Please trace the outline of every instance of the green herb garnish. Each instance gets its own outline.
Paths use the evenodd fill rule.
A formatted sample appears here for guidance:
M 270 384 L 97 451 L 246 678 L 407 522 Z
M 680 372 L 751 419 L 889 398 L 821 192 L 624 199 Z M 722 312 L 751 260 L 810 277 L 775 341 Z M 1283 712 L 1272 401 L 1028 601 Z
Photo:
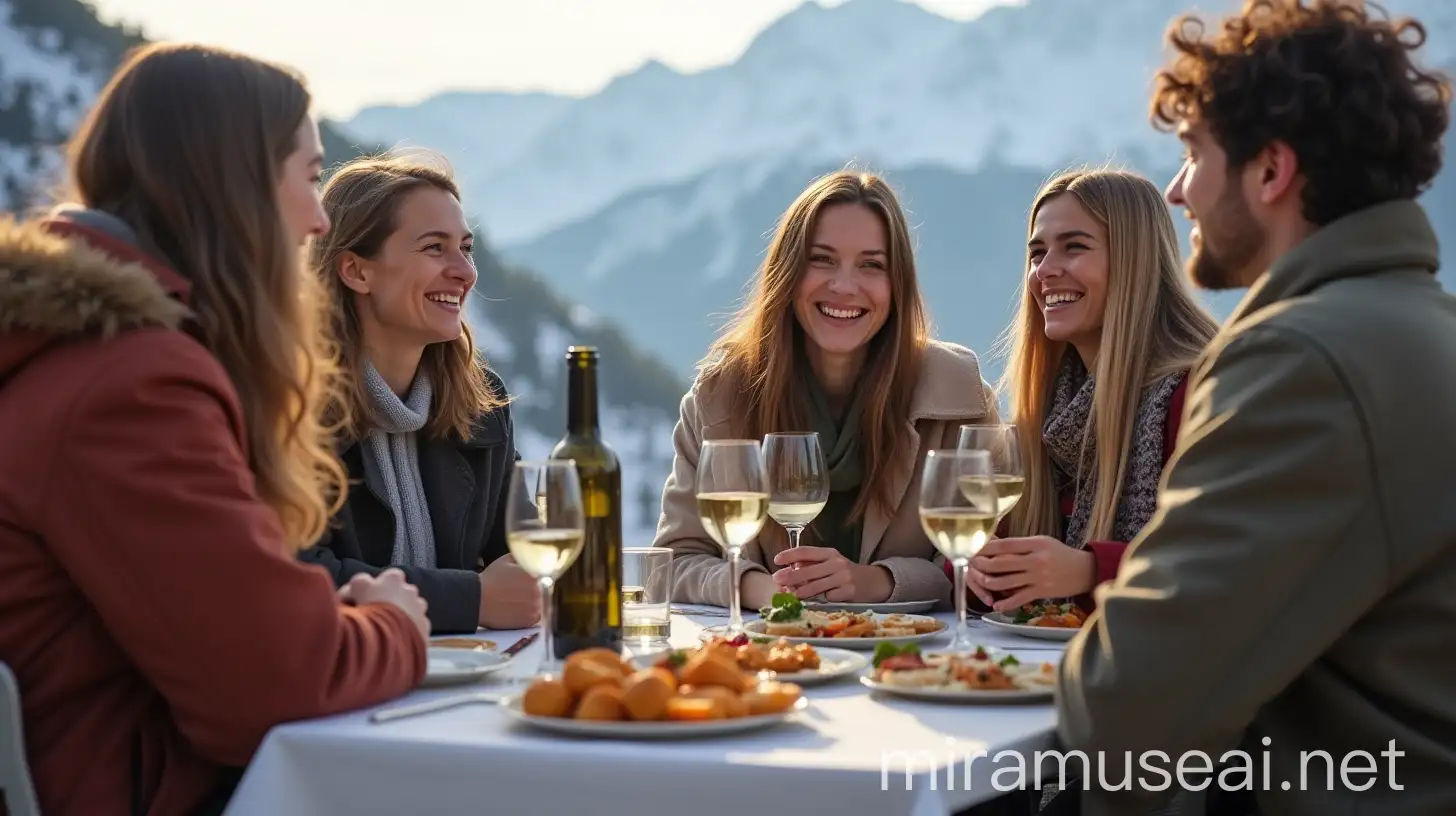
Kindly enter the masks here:
M 1013 655 L 1008 655 L 999 662 L 999 666 L 1006 667 L 1020 665 L 1020 661 L 1016 659 Z
M 793 593 L 780 592 L 773 595 L 771 599 L 771 606 L 762 608 L 760 612 L 762 619 L 768 622 L 784 622 L 796 620 L 800 617 L 803 611 L 803 602 Z
M 883 661 L 896 656 L 905 655 L 920 655 L 920 650 L 917 644 L 911 643 L 899 648 L 894 643 L 882 642 L 876 646 L 872 660 L 872 666 L 878 668 Z
M 682 667 L 687 661 L 687 652 L 684 650 L 676 650 L 669 653 L 665 659 L 668 665 L 674 668 Z

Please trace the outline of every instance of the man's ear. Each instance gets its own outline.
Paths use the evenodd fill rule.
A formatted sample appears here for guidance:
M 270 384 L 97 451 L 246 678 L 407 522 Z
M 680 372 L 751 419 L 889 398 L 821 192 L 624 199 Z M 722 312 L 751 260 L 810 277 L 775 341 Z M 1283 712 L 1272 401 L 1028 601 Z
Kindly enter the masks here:
M 1272 205 L 1296 190 L 1300 171 L 1298 157 L 1294 150 L 1285 142 L 1275 140 L 1268 145 L 1251 161 L 1258 176 L 1255 181 L 1258 200 L 1267 205 Z
M 344 252 L 339 261 L 338 275 L 345 286 L 356 293 L 365 294 L 370 294 L 370 276 L 362 259 L 353 252 Z

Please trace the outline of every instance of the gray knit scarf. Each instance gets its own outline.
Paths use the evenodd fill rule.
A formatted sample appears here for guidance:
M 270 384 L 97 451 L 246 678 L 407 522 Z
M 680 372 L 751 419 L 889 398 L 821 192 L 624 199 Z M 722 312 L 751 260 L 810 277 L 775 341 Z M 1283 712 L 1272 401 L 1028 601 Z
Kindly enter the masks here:
M 423 370 L 417 375 L 405 400 L 401 401 L 374 367 L 365 361 L 365 383 L 372 402 L 374 425 L 362 441 L 377 465 L 379 483 L 369 485 L 377 494 L 386 498 L 395 518 L 395 529 L 391 565 L 433 568 L 436 564 L 434 540 L 428 506 L 419 471 L 417 442 L 418 432 L 427 421 L 432 400 L 432 384 Z
M 1064 360 L 1055 385 L 1053 401 L 1043 428 L 1043 441 L 1058 471 L 1058 489 L 1074 486 L 1075 504 L 1064 535 L 1064 544 L 1078 548 L 1084 547 L 1096 486 L 1096 443 L 1092 420 L 1094 380 L 1076 354 L 1069 353 Z M 1148 522 L 1155 511 L 1163 464 L 1165 423 L 1172 397 L 1185 375 L 1176 373 L 1162 378 L 1145 389 L 1138 406 L 1126 473 L 1111 534 L 1114 541 L 1130 542 Z

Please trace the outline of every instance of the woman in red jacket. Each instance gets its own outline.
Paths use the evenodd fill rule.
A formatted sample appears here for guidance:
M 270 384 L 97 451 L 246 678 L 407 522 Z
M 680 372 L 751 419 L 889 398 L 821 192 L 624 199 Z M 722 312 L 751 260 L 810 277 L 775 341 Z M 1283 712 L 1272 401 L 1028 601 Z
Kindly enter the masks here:
M 50 815 L 193 814 L 221 808 L 231 783 L 274 725 L 383 702 L 417 685 L 426 671 L 426 606 L 399 573 L 358 577 L 339 593 L 323 569 L 298 563 L 294 553 L 321 533 L 346 483 L 318 410 L 331 380 L 318 295 L 297 262 L 301 243 L 327 228 L 316 187 L 323 157 L 305 86 L 287 70 L 220 49 L 168 44 L 139 51 L 122 65 L 74 136 L 69 158 L 74 203 L 32 223 L 0 220 L 0 656 L 20 681 L 26 754 L 42 813 Z
M 1128 172 L 1102 170 L 1068 172 L 1045 184 L 1032 206 L 1021 310 L 1012 328 L 1010 360 L 1005 378 L 1010 397 L 1010 421 L 1017 425 L 1027 479 L 1026 493 L 1002 524 L 1001 538 L 988 543 L 969 569 L 970 588 L 982 602 L 1002 612 L 1041 599 L 1075 598 L 1089 609 L 1094 586 L 1115 576 L 1125 548 L 1156 510 L 1159 480 L 1176 441 L 1188 371 L 1218 329 L 1216 323 L 1194 300 L 1182 279 L 1177 235 L 1160 191 L 1145 178 Z

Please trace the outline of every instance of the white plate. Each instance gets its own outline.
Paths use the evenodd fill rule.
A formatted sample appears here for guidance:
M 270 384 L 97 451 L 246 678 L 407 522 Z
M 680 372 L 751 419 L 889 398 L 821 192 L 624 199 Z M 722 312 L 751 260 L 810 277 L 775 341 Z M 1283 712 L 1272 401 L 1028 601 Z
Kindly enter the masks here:
M 1059 641 L 1070 641 L 1081 629 L 1076 629 L 1057 627 L 1040 627 L 1014 623 L 1011 618 L 1002 613 L 989 613 L 982 616 L 982 620 L 993 627 L 1019 635 L 1035 639 Z
M 949 689 L 930 687 L 908 687 L 882 684 L 875 681 L 871 675 L 861 675 L 860 682 L 873 691 L 913 699 L 936 702 L 1017 703 L 1050 700 L 1054 695 L 1054 687 L 1048 686 L 1044 689 L 1001 690 L 959 689 Z
M 855 673 L 869 666 L 870 658 L 861 652 L 835 648 L 814 648 L 820 659 L 820 665 L 818 669 L 795 672 L 773 672 L 774 680 L 793 683 L 802 686 L 821 684 Z M 681 650 L 665 649 L 633 657 L 633 664 L 640 668 L 649 668 L 657 664 L 667 653 Z
M 789 673 L 783 672 L 775 672 L 775 680 L 804 686 L 824 683 L 862 670 L 870 664 L 870 658 L 863 653 L 838 648 L 814 647 L 820 659 L 820 666 L 816 669 Z
M 804 607 L 812 610 L 829 612 L 834 611 L 859 612 L 896 613 L 910 614 L 932 610 L 937 603 L 936 599 L 916 601 L 870 603 L 805 602 Z
M 898 645 L 923 642 L 947 635 L 951 628 L 943 622 L 929 616 L 908 615 L 904 617 L 917 620 L 934 620 L 942 627 L 936 631 L 922 634 L 891 637 L 857 638 L 815 637 L 798 637 L 765 634 L 766 621 L 758 620 L 749 621 L 744 624 L 744 629 L 750 637 L 766 637 L 775 640 L 782 639 L 792 643 L 804 643 L 817 647 L 823 647 L 865 650 L 872 650 L 881 643 L 893 643 Z M 700 634 L 701 639 L 708 640 L 720 633 L 705 629 Z M 876 619 L 883 619 L 884 615 L 876 615 Z
M 421 687 L 440 687 L 475 682 L 489 674 L 505 668 L 511 663 L 512 658 L 502 656 L 494 652 L 447 647 L 447 648 L 428 648 L 428 668 L 425 680 L 421 683 Z
M 739 733 L 766 728 L 792 720 L 808 706 L 808 700 L 802 696 L 788 712 L 717 720 L 693 721 L 596 721 L 526 715 L 521 708 L 522 695 L 517 695 L 503 702 L 500 707 L 510 717 L 531 726 L 559 733 L 581 736 L 632 739 L 690 739 Z

